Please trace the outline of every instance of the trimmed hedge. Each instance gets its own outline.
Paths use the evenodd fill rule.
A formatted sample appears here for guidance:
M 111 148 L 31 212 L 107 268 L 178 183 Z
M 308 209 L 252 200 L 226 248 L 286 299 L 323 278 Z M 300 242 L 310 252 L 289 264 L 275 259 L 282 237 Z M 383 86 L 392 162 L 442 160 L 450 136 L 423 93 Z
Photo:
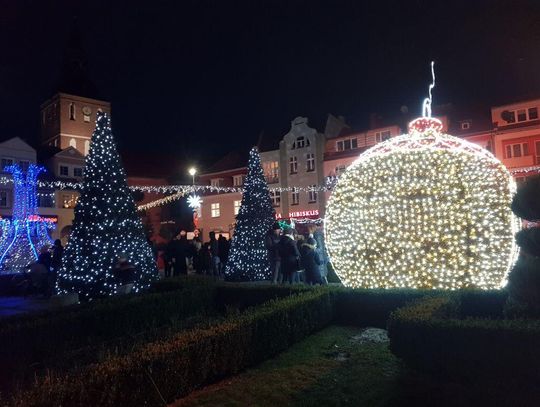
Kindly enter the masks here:
M 397 355 L 416 368 L 433 373 L 446 375 L 456 379 L 468 382 L 489 382 L 504 386 L 508 383 L 527 383 L 536 385 L 540 379 L 540 320 L 516 320 L 469 318 L 459 319 L 463 314 L 460 295 L 448 295 L 443 297 L 427 298 L 407 307 L 396 310 L 389 320 L 390 349 Z M 496 309 L 501 309 L 502 293 L 484 293 L 476 296 L 481 305 L 483 301 L 484 313 L 494 314 Z M 474 302 L 474 295 L 471 291 L 464 296 L 470 307 Z
M 324 327 L 331 322 L 334 314 L 332 293 L 327 290 L 315 290 L 271 302 L 245 311 L 241 315 L 229 318 L 224 323 L 179 334 L 169 340 L 150 343 L 126 356 L 111 358 L 107 361 L 86 367 L 79 372 L 60 377 L 50 377 L 38 383 L 30 390 L 17 396 L 12 405 L 25 406 L 69 405 L 74 406 L 162 405 L 184 395 L 205 384 L 236 373 L 245 368 L 269 358 L 288 348 L 291 344 Z
M 2 321 L 0 328 L 0 358 L 2 365 L 0 372 L 0 383 L 4 389 L 17 382 L 23 383 L 41 369 L 59 366 L 72 350 L 94 346 L 120 338 L 125 338 L 168 325 L 194 315 L 214 312 L 215 287 L 198 285 L 189 289 L 114 298 L 80 306 L 70 307 L 37 315 L 29 315 Z

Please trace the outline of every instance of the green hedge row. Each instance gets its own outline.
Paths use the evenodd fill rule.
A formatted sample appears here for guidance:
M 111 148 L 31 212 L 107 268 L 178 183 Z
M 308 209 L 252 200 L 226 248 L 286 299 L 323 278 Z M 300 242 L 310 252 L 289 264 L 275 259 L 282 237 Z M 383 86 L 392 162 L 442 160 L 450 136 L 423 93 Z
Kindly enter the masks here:
M 424 299 L 412 305 L 399 309 L 392 313 L 388 326 L 391 350 L 398 356 L 414 367 L 433 373 L 443 374 L 459 380 L 470 382 L 486 381 L 503 385 L 510 383 L 527 383 L 537 385 L 540 376 L 540 320 L 514 320 L 462 317 L 466 315 L 462 306 L 473 308 L 474 300 L 474 293 L 467 293 L 464 304 L 460 295 L 450 295 Z M 478 295 L 479 304 L 484 314 L 496 315 L 496 309 L 501 308 L 501 302 L 505 294 L 495 293 L 484 293 Z
M 104 362 L 86 367 L 79 372 L 62 377 L 50 377 L 38 383 L 31 389 L 15 398 L 13 405 L 24 406 L 64 405 L 75 406 L 162 405 L 184 395 L 205 384 L 236 373 L 249 366 L 274 356 L 313 332 L 329 324 L 334 314 L 332 294 L 329 290 L 315 290 L 275 301 L 250 309 L 217 325 L 185 332 L 168 340 L 151 343 L 123 357 L 114 357 Z
M 164 326 L 170 326 L 179 321 L 194 315 L 214 312 L 215 287 L 199 285 L 187 289 L 114 298 L 80 306 L 76 306 L 54 312 L 2 321 L 0 328 L 0 358 L 2 365 L 0 372 L 0 384 L 3 389 L 9 388 L 14 383 L 23 383 L 36 372 L 42 369 L 60 366 L 73 350 L 95 346 L 120 338 L 134 336 Z

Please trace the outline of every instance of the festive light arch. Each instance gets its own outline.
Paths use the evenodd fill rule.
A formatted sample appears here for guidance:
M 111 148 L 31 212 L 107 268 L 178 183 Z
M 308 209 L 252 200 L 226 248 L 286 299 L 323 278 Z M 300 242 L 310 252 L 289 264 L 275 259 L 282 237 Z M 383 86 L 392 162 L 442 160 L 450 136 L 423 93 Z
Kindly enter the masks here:
M 442 133 L 442 123 L 436 119 L 424 117 L 411 122 L 408 135 L 398 136 L 375 146 L 363 153 L 346 171 L 337 182 L 328 204 L 325 221 L 327 247 L 333 266 L 344 284 L 351 287 L 392 288 L 396 287 L 452 289 L 474 287 L 487 289 L 498 288 L 505 284 L 506 276 L 515 260 L 517 252 L 513 237 L 519 227 L 519 222 L 509 209 L 516 186 L 509 171 L 490 152 L 470 142 Z

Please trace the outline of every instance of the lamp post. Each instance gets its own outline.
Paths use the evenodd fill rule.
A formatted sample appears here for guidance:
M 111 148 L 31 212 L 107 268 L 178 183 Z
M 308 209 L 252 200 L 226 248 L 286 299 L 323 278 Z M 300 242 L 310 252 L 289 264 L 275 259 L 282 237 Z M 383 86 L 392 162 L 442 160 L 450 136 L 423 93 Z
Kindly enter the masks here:
M 195 181 L 195 175 L 197 171 L 195 167 L 190 167 L 188 171 L 189 173 L 192 177 L 192 186 L 194 185 Z

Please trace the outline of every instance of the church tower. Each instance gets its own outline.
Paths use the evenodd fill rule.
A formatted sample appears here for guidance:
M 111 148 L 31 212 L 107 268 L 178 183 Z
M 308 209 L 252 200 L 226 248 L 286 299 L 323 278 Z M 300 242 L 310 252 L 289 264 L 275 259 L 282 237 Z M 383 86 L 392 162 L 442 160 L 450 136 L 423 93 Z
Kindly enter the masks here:
M 41 145 L 52 146 L 63 150 L 69 147 L 73 147 L 86 156 L 89 150 L 91 137 L 95 127 L 96 115 L 100 110 L 110 114 L 111 107 L 109 102 L 101 100 L 98 96 L 96 88 L 89 78 L 87 71 L 87 64 L 86 55 L 82 46 L 81 36 L 74 23 L 64 56 L 60 81 L 55 95 L 41 105 Z

